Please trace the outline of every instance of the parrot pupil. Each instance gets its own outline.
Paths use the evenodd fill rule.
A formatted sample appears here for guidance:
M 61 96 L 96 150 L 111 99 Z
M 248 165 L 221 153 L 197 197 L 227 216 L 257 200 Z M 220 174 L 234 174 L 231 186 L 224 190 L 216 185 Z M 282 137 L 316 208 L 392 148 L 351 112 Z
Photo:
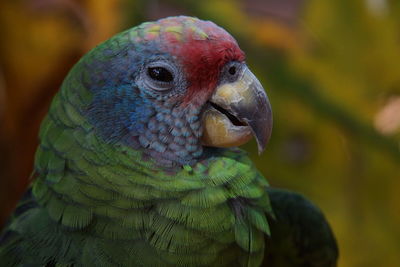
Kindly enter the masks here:
M 171 82 L 173 79 L 173 77 L 171 73 L 166 69 L 162 67 L 153 67 L 148 69 L 148 75 L 154 80 L 160 81 L 163 82 Z
M 230 67 L 228 71 L 231 75 L 235 75 L 236 73 L 236 67 L 232 66 L 233 67 Z

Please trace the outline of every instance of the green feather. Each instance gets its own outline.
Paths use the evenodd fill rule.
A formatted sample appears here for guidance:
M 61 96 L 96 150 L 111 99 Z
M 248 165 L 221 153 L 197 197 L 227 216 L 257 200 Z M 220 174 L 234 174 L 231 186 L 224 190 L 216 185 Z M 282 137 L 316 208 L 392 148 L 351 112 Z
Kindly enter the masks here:
M 93 213 L 91 209 L 86 207 L 78 206 L 72 204 L 66 206 L 63 212 L 62 217 L 61 223 L 66 226 L 71 228 L 80 229 L 84 228 L 89 225 L 89 224 L 92 220 L 93 216 Z
M 229 195 L 224 187 L 208 187 L 190 192 L 180 200 L 182 204 L 188 206 L 205 208 L 209 208 L 216 205 L 223 203 L 228 199 Z
M 177 201 L 165 201 L 158 204 L 156 208 L 157 212 L 163 216 L 178 222 L 190 228 L 202 230 L 203 229 L 209 232 L 220 232 L 229 229 L 233 226 L 234 222 L 234 217 L 228 205 L 224 204 L 216 206 L 209 208 L 198 208 L 183 206 Z
M 105 202 L 110 201 L 116 198 L 117 197 L 115 193 L 113 191 L 104 189 L 95 184 L 80 184 L 79 188 L 76 189 L 80 191 L 80 192 L 90 198 L 103 201 Z
M 249 220 L 254 227 L 268 235 L 270 235 L 270 230 L 269 225 L 267 220 L 266 215 L 264 211 L 257 210 L 253 208 L 249 207 L 248 207 L 246 211 L 248 216 Z
M 69 102 L 65 101 L 63 107 L 68 118 L 73 124 L 82 126 L 85 122 L 86 121 L 82 115 L 78 112 L 77 112 L 76 108 L 72 106 Z
M 52 194 L 50 198 L 47 203 L 47 210 L 50 217 L 51 218 L 55 221 L 57 222 L 61 220 L 64 210 L 66 206 L 66 203 L 53 194 Z
M 89 227 L 88 230 L 94 234 L 92 235 L 104 238 L 114 240 L 133 240 L 138 239 L 142 236 L 140 232 L 133 228 L 124 227 L 120 224 L 116 224 L 114 220 L 109 219 L 105 218 L 97 217 Z

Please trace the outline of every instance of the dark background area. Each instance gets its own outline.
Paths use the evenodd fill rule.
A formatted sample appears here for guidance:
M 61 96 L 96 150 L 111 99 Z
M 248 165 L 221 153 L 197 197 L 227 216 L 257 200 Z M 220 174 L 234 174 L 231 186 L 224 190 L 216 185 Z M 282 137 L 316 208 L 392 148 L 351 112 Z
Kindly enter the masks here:
M 146 21 L 172 15 L 186 14 L 213 21 L 231 32 L 247 55 L 248 64 L 267 90 L 274 110 L 274 128 L 271 141 L 264 155 L 258 156 L 254 141 L 245 146 L 261 171 L 272 185 L 300 192 L 315 202 L 323 209 L 335 232 L 340 246 L 340 266 L 400 266 L 400 17 L 400 1 L 391 0 L 218 0 L 187 1 L 125 0 L 106 1 L 84 0 L 2 0 L 0 7 L 0 222 L 4 222 L 28 184 L 32 168 L 39 126 L 51 100 L 71 66 L 85 53 L 100 42 L 125 29 Z

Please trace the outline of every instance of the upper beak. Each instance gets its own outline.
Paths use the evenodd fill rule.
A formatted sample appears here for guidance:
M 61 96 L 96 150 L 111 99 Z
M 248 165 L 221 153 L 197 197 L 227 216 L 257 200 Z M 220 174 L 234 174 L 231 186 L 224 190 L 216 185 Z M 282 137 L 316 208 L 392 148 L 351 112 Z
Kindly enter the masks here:
M 210 100 L 212 106 L 219 111 L 219 119 L 224 121 L 224 123 L 220 123 L 218 127 L 225 127 L 225 133 L 227 137 L 233 139 L 237 138 L 246 139 L 242 136 L 246 132 L 242 130 L 243 134 L 238 133 L 239 127 L 243 127 L 250 128 L 250 131 L 257 141 L 259 154 L 263 151 L 270 138 L 272 129 L 272 112 L 269 100 L 261 84 L 252 72 L 246 67 L 244 67 L 239 77 L 235 82 L 222 84 L 216 90 Z M 234 123 L 235 119 L 244 124 Z M 221 113 L 225 113 L 225 118 L 222 118 Z M 212 112 L 213 116 L 215 117 L 216 112 Z M 230 115 L 234 116 L 233 121 Z M 212 135 L 207 137 L 212 139 Z M 228 126 L 228 122 L 232 124 Z M 228 135 L 233 134 L 232 137 Z M 226 119 L 227 116 L 230 120 Z

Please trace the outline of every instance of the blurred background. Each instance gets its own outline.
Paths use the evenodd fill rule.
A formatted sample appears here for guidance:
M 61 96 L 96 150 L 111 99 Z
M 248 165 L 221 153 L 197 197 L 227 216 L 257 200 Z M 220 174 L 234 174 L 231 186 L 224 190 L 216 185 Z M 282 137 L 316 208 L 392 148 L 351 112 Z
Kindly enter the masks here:
M 257 156 L 255 142 L 245 146 L 271 184 L 300 192 L 319 205 L 332 225 L 340 247 L 340 266 L 400 266 L 400 4 L 399 0 L 192 0 L 180 1 L 132 0 L 98 1 L 92 0 L 1 0 L 0 6 L 0 224 L 4 221 L 27 186 L 32 167 L 39 125 L 51 100 L 69 69 L 81 56 L 100 42 L 125 29 L 146 21 L 172 15 L 186 14 L 213 21 L 225 28 L 237 39 L 241 47 L 247 54 L 247 62 L 268 92 L 274 110 L 274 130 L 271 142 L 262 156 Z

